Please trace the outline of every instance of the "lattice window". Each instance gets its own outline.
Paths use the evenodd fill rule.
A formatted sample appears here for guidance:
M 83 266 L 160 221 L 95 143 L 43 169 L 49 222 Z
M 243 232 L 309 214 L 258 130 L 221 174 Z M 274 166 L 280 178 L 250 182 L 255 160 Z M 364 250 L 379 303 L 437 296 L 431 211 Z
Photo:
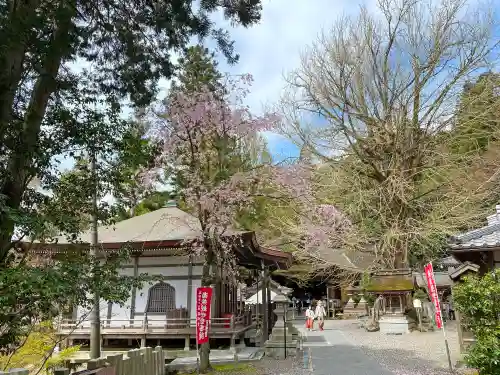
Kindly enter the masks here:
M 175 297 L 175 288 L 169 284 L 161 282 L 150 288 L 148 295 L 148 299 L 146 311 L 148 313 L 165 313 L 170 310 L 176 310 Z

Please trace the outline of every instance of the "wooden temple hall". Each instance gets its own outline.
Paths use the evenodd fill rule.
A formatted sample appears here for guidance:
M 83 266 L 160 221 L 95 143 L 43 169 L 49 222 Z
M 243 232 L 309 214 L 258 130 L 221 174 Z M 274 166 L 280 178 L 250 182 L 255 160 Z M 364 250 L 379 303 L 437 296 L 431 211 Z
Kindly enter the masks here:
M 126 246 L 133 248 L 131 261 L 119 271 L 124 275 L 161 275 L 163 280 L 152 285 L 146 284 L 139 290 L 131 290 L 131 296 L 124 306 L 102 301 L 100 310 L 102 347 L 159 345 L 168 346 L 183 344 L 186 350 L 195 343 L 196 299 L 196 288 L 201 286 L 203 258 L 196 255 L 183 245 L 185 239 L 198 238 L 201 232 L 198 219 L 179 209 L 172 200 L 166 206 L 159 210 L 129 219 L 108 227 L 100 227 L 98 233 L 101 254 Z M 228 235 L 235 236 L 240 240 L 234 250 L 239 266 L 252 270 L 244 283 L 236 285 L 215 268 L 214 296 L 212 301 L 210 335 L 211 339 L 229 339 L 232 346 L 249 335 L 249 331 L 255 332 L 258 324 L 262 324 L 262 343 L 266 340 L 272 325 L 267 322 L 270 315 L 271 302 L 265 298 L 269 293 L 263 290 L 263 299 L 259 314 L 252 313 L 249 307 L 245 307 L 241 289 L 258 279 L 264 280 L 263 289 L 268 285 L 269 273 L 274 270 L 288 267 L 291 262 L 291 254 L 260 247 L 253 232 L 228 231 Z M 58 333 L 72 343 L 86 343 L 90 338 L 89 312 L 75 306 L 70 316 L 65 316 L 58 328 Z M 63 235 L 50 243 L 35 243 L 34 252 L 48 257 L 67 250 L 89 249 L 90 233 L 84 233 L 75 242 L 69 242 Z

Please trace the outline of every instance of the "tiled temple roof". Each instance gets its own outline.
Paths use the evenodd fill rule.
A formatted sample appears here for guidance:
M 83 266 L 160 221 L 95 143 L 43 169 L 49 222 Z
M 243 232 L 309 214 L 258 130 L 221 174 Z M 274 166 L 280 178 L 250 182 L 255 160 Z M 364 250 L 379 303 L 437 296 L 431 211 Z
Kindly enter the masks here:
M 488 225 L 477 229 L 454 236 L 449 243 L 450 250 L 473 249 L 484 249 L 500 247 L 500 205 L 496 205 L 496 213 L 488 217 Z

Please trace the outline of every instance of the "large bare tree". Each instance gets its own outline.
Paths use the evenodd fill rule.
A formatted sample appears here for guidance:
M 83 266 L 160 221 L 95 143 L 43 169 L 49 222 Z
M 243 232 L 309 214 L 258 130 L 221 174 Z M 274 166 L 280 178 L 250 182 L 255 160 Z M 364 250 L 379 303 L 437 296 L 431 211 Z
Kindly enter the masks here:
M 496 177 L 496 169 L 481 177 L 480 181 L 472 181 L 483 160 L 476 154 L 456 155 L 449 146 L 453 140 L 457 105 L 464 83 L 490 68 L 495 60 L 498 42 L 492 38 L 494 19 L 486 7 L 469 5 L 465 0 L 379 0 L 377 10 L 362 8 L 357 17 L 341 17 L 328 32 L 323 32 L 303 55 L 301 66 L 289 76 L 289 88 L 283 99 L 286 123 L 282 131 L 325 163 L 319 170 L 318 188 L 323 192 L 323 199 L 339 206 L 351 219 L 357 228 L 356 241 L 373 244 L 377 256 L 390 268 L 405 267 L 419 259 L 429 258 L 442 244 L 443 236 L 466 225 L 479 215 L 477 202 L 489 198 L 489 185 Z

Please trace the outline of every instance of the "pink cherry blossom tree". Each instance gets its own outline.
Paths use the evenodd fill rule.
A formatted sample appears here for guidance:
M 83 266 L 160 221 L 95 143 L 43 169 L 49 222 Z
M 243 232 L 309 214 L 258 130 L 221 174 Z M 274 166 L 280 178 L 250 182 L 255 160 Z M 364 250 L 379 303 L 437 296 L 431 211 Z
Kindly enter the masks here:
M 243 102 L 252 80 L 251 76 L 245 75 L 235 78 L 226 77 L 225 84 L 218 90 L 203 89 L 196 92 L 184 93 L 180 91 L 170 96 L 154 126 L 155 134 L 163 143 L 163 151 L 159 160 L 162 167 L 170 167 L 178 179 L 184 181 L 179 193 L 189 210 L 199 221 L 200 233 L 198 238 L 189 239 L 190 245 L 204 256 L 201 286 L 210 286 L 213 282 L 211 270 L 213 264 L 223 265 L 226 272 L 233 272 L 236 268 L 232 249 L 240 239 L 234 231 L 236 214 L 251 204 L 254 193 L 261 182 L 257 173 L 249 173 L 247 164 L 238 162 L 248 139 L 258 132 L 273 128 L 278 118 L 271 114 L 254 116 Z M 209 344 L 203 344 L 200 353 L 200 369 L 205 372 L 209 367 Z
M 335 252 L 344 253 L 352 244 L 353 225 L 347 216 L 342 213 L 336 206 L 318 194 L 317 184 L 314 177 L 315 166 L 299 163 L 294 165 L 275 167 L 271 170 L 269 181 L 275 192 L 276 201 L 288 211 L 284 216 L 270 212 L 269 226 L 273 226 L 273 233 L 280 233 L 271 241 L 292 244 L 294 258 L 300 262 L 309 264 L 314 273 L 329 272 L 338 265 L 331 261 L 337 257 L 329 255 Z M 347 272 L 345 276 L 350 276 Z
M 315 245 L 331 245 L 335 237 L 338 241 L 338 228 L 347 228 L 350 223 L 331 205 L 317 205 L 311 188 L 309 167 L 300 165 L 286 166 L 276 166 L 266 163 L 251 165 L 238 161 L 245 150 L 247 143 L 256 133 L 276 128 L 280 120 L 275 114 L 253 115 L 244 101 L 252 81 L 251 75 L 236 77 L 226 77 L 224 84 L 216 90 L 203 89 L 196 92 L 178 92 L 170 96 L 153 127 L 155 136 L 161 140 L 163 148 L 159 162 L 162 168 L 171 168 L 178 179 L 184 181 L 179 193 L 191 213 L 199 220 L 199 237 L 189 239 L 189 245 L 203 255 L 204 259 L 201 284 L 208 287 L 214 282 L 210 269 L 215 264 L 223 268 L 226 274 L 234 273 L 237 268 L 233 250 L 240 238 L 234 230 L 238 214 L 252 205 L 256 197 L 265 195 L 273 199 L 291 202 L 301 214 L 296 227 L 297 236 L 304 240 L 304 251 L 312 251 Z M 203 344 L 200 351 L 200 371 L 206 371 L 210 368 L 209 357 L 209 344 Z

